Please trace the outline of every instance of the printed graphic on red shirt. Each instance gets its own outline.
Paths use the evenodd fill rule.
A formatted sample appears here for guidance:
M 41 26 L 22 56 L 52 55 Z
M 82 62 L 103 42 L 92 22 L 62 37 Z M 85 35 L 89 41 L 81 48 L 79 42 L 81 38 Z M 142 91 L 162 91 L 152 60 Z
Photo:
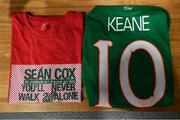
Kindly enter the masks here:
M 69 64 L 57 65 L 50 64 L 48 65 L 12 65 L 11 84 L 10 93 L 10 97 L 9 102 L 53 102 L 51 101 L 58 102 L 58 101 L 65 102 L 80 102 L 81 100 L 81 64 Z

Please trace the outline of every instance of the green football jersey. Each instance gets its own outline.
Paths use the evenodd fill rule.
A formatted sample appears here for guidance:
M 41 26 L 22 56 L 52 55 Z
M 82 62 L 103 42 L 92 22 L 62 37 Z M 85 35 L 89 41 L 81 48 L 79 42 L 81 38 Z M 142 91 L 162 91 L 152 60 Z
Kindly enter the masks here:
M 173 84 L 172 61 L 170 49 L 169 34 L 170 19 L 167 11 L 159 7 L 151 6 L 96 6 L 91 12 L 86 15 L 83 49 L 83 78 L 90 106 L 111 107 L 118 108 L 141 107 L 166 106 L 173 104 Z

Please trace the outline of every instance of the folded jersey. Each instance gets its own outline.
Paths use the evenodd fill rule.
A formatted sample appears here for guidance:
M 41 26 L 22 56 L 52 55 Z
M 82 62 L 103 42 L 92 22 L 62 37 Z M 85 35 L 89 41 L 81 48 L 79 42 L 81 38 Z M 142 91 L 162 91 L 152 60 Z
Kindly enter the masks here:
M 13 13 L 12 18 L 12 33 L 11 56 L 10 78 L 9 95 L 9 102 L 51 102 L 55 101 L 70 102 L 81 102 L 81 68 L 82 60 L 81 56 L 82 48 L 83 26 L 83 14 L 79 12 L 68 11 L 65 15 L 59 16 L 36 16 L 32 15 L 28 12 L 21 12 Z

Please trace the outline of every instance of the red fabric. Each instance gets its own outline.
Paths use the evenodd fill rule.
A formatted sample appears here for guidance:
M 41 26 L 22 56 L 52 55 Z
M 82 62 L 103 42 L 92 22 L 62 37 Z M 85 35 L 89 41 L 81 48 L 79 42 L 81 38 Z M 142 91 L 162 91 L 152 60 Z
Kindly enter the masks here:
M 29 13 L 23 13 L 25 12 L 17 13 L 13 13 L 12 20 L 12 33 L 11 60 L 11 64 L 64 64 L 81 63 L 82 47 L 83 25 L 83 14 L 79 12 L 75 12 L 71 11 L 64 14 L 66 15 L 60 16 L 34 16 Z

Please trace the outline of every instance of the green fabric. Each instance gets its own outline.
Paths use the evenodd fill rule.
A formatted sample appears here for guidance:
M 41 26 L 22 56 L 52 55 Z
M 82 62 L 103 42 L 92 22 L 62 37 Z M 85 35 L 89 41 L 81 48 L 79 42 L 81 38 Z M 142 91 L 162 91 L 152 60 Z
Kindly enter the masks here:
M 98 50 L 94 45 L 97 41 L 102 40 L 112 40 L 113 46 L 109 48 L 109 54 L 108 58 L 109 62 L 109 75 L 110 85 L 109 91 L 110 99 L 110 103 L 112 107 L 121 108 L 127 108 L 132 107 L 125 98 L 122 92 L 119 81 L 119 62 L 123 51 L 128 44 L 136 40 L 145 40 L 151 43 L 156 46 L 159 50 L 163 58 L 164 62 L 165 71 L 166 79 L 166 89 L 165 93 L 163 97 L 155 106 L 165 106 L 173 104 L 173 85 L 172 60 L 170 51 L 169 32 L 170 21 L 168 13 L 163 9 L 159 7 L 151 6 L 96 6 L 91 12 L 86 15 L 85 26 L 85 30 L 83 48 L 83 79 L 85 86 L 88 98 L 89 104 L 92 106 L 98 104 L 98 57 L 99 53 Z M 147 98 L 153 94 L 155 83 L 155 78 L 153 62 L 151 58 L 148 53 L 143 50 L 139 50 L 134 52 L 130 60 L 129 73 L 130 82 L 132 89 L 136 96 L 143 99 Z M 127 29 L 124 31 L 115 31 L 111 28 L 108 32 L 108 17 L 119 17 L 117 16 L 132 18 L 130 17 L 135 17 L 138 22 L 140 16 L 144 16 L 146 15 L 150 16 L 148 17 L 149 23 L 145 27 L 150 29 L 150 31 L 139 31 L 136 26 L 134 31 Z M 115 22 L 113 24 L 115 27 Z M 120 22 L 124 22 L 123 20 Z

